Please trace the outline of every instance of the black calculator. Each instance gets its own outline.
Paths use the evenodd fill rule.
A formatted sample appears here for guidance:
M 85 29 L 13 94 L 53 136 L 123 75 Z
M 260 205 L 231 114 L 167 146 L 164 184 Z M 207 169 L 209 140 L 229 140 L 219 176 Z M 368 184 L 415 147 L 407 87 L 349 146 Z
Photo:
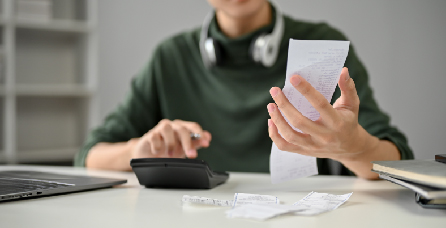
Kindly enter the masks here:
M 211 189 L 226 182 L 229 177 L 229 173 L 225 172 L 217 172 L 212 170 L 204 160 L 194 159 L 170 158 L 141 158 L 137 159 L 132 159 L 130 164 L 138 179 L 140 184 L 148 188 L 169 188 L 192 189 Z

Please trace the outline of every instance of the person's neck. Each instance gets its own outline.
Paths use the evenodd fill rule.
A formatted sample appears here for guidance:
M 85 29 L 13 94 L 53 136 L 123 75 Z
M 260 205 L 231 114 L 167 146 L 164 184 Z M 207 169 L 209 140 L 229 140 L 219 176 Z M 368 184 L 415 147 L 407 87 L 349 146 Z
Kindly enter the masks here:
M 272 10 L 270 4 L 265 4 L 262 8 L 253 15 L 251 15 L 248 17 L 232 17 L 228 15 L 221 11 L 217 11 L 216 14 L 218 24 L 222 32 L 227 36 L 231 38 L 234 38 L 242 36 L 258 29 L 262 27 L 271 23 L 272 17 Z

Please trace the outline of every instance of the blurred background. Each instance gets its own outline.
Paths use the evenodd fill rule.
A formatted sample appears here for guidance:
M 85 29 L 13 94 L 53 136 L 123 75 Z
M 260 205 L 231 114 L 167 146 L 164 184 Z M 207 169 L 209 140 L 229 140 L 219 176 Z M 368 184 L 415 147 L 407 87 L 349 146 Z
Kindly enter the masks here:
M 130 81 L 150 58 L 155 46 L 163 39 L 176 33 L 201 26 L 204 17 L 211 9 L 206 0 L 189 0 L 185 1 L 117 0 L 1 0 L 0 103 L 0 163 L 67 164 L 71 164 L 73 156 L 79 149 L 89 129 L 101 123 L 107 114 L 113 110 L 124 98 L 129 89 Z M 380 0 L 368 1 L 346 0 L 274 0 L 274 4 L 285 14 L 296 19 L 328 23 L 341 31 L 349 38 L 369 72 L 370 82 L 380 107 L 391 116 L 392 123 L 405 133 L 417 159 L 433 159 L 435 154 L 446 153 L 446 120 L 446 72 L 446 0 Z

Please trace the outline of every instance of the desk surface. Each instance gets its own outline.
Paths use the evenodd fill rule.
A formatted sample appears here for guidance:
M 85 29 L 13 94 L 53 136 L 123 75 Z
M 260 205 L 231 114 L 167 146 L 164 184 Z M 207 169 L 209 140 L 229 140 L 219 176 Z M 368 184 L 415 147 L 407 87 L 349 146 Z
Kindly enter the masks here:
M 344 227 L 444 227 L 446 220 L 446 210 L 423 209 L 414 202 L 414 192 L 385 181 L 368 181 L 352 177 L 318 176 L 296 180 L 274 185 L 270 183 L 270 176 L 266 174 L 232 173 L 227 183 L 212 190 L 174 190 L 148 189 L 141 187 L 133 173 L 96 171 L 67 167 L 0 166 L 0 170 L 23 169 L 30 169 L 44 171 L 54 171 L 64 174 L 77 174 L 129 179 L 127 184 L 113 188 L 25 200 L 0 203 L 0 227 L 49 227 L 105 227 L 109 228 L 116 227 L 248 227 Z M 181 202 L 182 195 L 193 195 L 219 199 L 232 199 L 234 194 L 238 192 L 273 195 L 278 197 L 284 204 L 291 204 L 301 199 L 311 191 L 336 194 L 354 193 L 344 205 L 333 211 L 315 216 L 308 217 L 294 216 L 282 216 L 262 222 L 244 219 L 230 219 L 225 217 L 226 208 L 214 207 L 182 207 Z

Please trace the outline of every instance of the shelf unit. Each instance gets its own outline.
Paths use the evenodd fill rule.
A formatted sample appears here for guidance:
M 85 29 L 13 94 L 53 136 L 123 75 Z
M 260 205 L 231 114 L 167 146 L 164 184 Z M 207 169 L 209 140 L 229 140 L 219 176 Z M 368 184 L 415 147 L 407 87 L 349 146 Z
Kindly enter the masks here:
M 97 0 L 49 0 L 51 4 L 51 17 L 47 20 L 36 20 L 17 17 L 17 0 L 0 0 L 1 13 L 0 22 L 0 80 L 0 163 L 42 163 L 60 161 L 71 161 L 83 142 L 89 130 L 98 123 L 97 96 Z

